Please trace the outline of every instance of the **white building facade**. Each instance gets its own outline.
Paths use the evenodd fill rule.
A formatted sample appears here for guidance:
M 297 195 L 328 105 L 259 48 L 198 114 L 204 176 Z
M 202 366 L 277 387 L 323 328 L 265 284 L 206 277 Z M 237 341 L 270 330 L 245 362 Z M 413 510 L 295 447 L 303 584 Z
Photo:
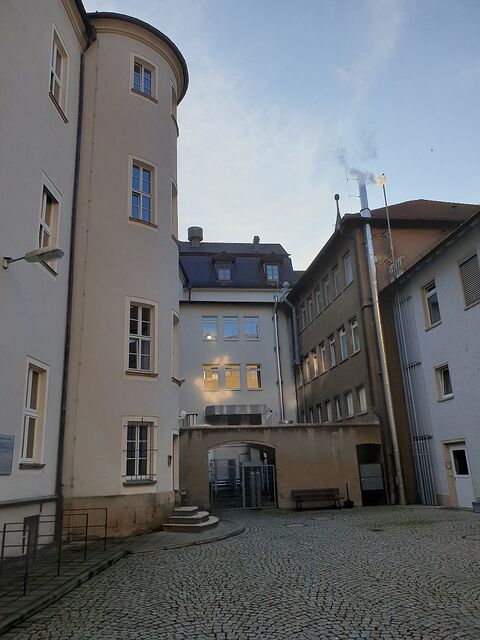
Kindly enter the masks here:
M 396 292 L 394 305 L 397 336 L 420 497 L 423 503 L 472 508 L 472 502 L 480 501 L 480 273 L 479 266 L 480 244 L 480 214 L 476 213 L 402 275 L 389 289 Z

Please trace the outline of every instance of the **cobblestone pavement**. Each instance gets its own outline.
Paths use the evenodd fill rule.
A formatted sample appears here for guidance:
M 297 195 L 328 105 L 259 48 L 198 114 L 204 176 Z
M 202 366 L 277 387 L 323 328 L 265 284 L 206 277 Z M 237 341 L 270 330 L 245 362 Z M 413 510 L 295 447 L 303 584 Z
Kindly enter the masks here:
M 246 524 L 246 531 L 240 536 L 212 544 L 171 550 L 140 551 L 129 556 L 4 636 L 3 640 L 219 640 L 374 639 L 390 640 L 408 638 L 427 640 L 480 639 L 480 516 L 469 512 L 419 507 L 382 507 L 337 511 L 284 512 L 275 510 L 259 512 L 229 512 L 228 517 Z

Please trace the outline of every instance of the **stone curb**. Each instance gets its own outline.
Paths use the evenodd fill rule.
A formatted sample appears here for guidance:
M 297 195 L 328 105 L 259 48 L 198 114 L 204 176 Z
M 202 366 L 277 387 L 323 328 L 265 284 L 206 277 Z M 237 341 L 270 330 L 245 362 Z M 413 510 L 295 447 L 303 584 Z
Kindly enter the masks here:
M 100 573 L 124 557 L 130 552 L 127 548 L 122 550 L 112 553 L 92 567 L 75 576 L 53 590 L 21 608 L 14 613 L 0 620 L 0 636 L 12 627 L 16 625 L 49 606 L 80 585 L 96 575 Z

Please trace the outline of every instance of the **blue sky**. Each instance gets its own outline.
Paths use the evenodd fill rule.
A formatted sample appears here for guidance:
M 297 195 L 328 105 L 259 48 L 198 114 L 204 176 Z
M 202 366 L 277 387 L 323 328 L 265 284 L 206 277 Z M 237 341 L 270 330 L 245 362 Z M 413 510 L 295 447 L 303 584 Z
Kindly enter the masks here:
M 185 56 L 190 71 L 190 87 L 179 109 L 180 134 L 178 152 L 179 209 L 181 234 L 185 239 L 187 226 L 202 225 L 206 241 L 251 241 L 256 234 L 265 242 L 281 242 L 291 254 L 296 269 L 306 268 L 331 233 L 335 217 L 333 194 L 339 192 L 342 213 L 358 210 L 357 182 L 346 180 L 346 169 L 338 160 L 342 144 L 348 166 L 386 175 L 389 203 L 419 198 L 480 203 L 479 162 L 480 49 L 478 41 L 480 2 L 476 0 L 171 0 L 85 0 L 87 11 L 105 10 L 131 14 L 149 22 L 172 38 Z M 383 205 L 380 187 L 369 186 L 370 207 Z

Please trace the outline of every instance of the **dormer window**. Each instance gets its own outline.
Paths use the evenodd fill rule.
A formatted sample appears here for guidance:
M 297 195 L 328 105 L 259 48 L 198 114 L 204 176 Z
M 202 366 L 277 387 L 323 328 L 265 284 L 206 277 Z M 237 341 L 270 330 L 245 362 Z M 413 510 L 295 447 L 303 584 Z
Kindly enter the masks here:
M 231 265 L 227 263 L 220 263 L 218 264 L 217 265 L 217 276 L 218 280 L 223 281 L 230 281 L 231 279 Z
M 277 264 L 266 264 L 265 267 L 265 271 L 266 277 L 269 282 L 278 282 L 279 278 L 279 265 Z

